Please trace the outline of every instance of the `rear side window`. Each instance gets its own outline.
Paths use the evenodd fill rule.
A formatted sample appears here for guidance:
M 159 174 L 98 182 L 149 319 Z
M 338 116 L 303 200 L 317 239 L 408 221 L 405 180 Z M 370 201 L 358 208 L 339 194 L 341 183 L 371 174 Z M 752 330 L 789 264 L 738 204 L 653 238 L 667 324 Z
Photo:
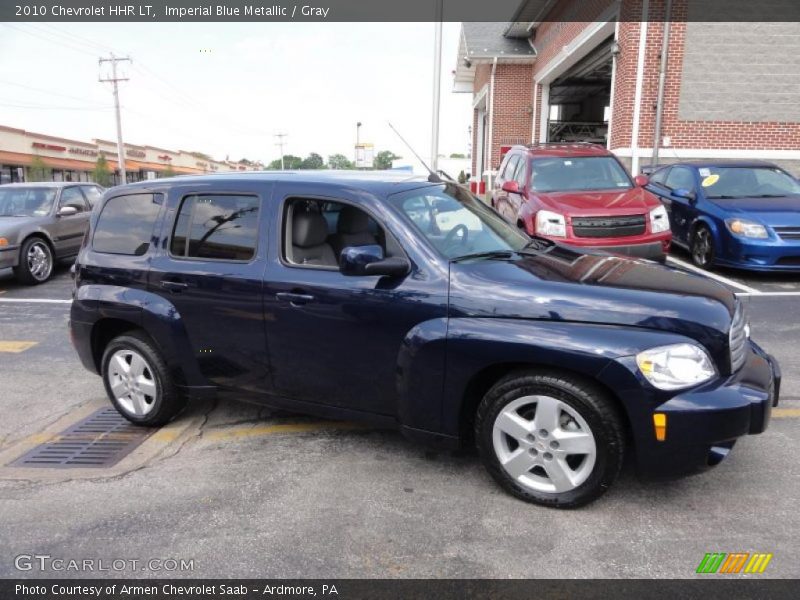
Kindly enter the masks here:
M 161 201 L 161 196 L 156 194 L 134 194 L 114 197 L 108 200 L 104 206 L 96 224 L 92 242 L 92 246 L 95 251 L 105 253 L 141 256 L 147 252 L 152 236 L 154 224 L 159 213 Z
M 191 195 L 183 199 L 174 228 L 170 248 L 171 253 L 178 257 L 220 260 L 249 261 L 255 256 L 258 234 L 259 198 L 255 196 L 233 195 Z

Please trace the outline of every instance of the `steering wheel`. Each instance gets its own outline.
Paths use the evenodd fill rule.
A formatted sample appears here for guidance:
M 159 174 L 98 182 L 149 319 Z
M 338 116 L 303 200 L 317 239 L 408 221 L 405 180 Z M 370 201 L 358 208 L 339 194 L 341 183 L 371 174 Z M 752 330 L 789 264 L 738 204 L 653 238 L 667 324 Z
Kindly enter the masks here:
M 458 224 L 451 229 L 445 237 L 443 245 L 446 249 L 457 240 L 457 232 L 462 232 L 460 237 L 458 237 L 458 244 L 462 246 L 466 244 L 469 236 L 469 230 L 467 226 L 463 224 Z

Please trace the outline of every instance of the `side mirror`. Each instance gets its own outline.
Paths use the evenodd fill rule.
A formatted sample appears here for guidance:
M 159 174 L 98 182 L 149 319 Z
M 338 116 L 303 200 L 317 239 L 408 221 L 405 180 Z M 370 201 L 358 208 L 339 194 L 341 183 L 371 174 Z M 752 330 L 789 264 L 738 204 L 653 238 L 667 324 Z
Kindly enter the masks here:
M 347 276 L 363 276 L 374 275 L 395 277 L 405 275 L 410 272 L 410 262 L 404 258 L 395 257 L 385 258 L 381 246 L 376 245 L 346 247 L 342 250 L 340 256 L 340 272 Z
M 58 212 L 58 216 L 72 216 L 78 213 L 78 209 L 73 206 L 62 206 Z
M 678 188 L 672 191 L 672 195 L 676 197 L 685 199 L 691 202 L 696 201 L 696 196 L 695 192 L 688 189 L 682 188 Z
M 519 186 L 516 180 L 509 181 L 505 181 L 502 185 L 502 190 L 509 193 L 519 193 Z
M 650 181 L 648 176 L 643 174 L 639 174 L 634 177 L 634 182 L 636 186 L 640 187 L 644 187 L 648 185 Z

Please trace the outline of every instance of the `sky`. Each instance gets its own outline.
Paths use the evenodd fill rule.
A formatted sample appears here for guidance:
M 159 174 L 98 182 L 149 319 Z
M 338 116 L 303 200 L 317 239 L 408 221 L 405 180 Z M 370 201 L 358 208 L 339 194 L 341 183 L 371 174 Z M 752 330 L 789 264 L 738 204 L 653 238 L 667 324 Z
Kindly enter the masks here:
M 123 138 L 128 143 L 207 153 L 216 159 L 272 161 L 280 156 L 274 133 L 287 133 L 285 153 L 304 156 L 313 151 L 325 157 L 336 152 L 353 158 L 357 122 L 361 122 L 360 140 L 408 159 L 412 155 L 386 124 L 389 120 L 423 158 L 430 156 L 433 83 L 434 23 L 131 23 L 4 23 L 0 25 L 0 125 L 79 140 L 116 139 L 111 85 L 97 81 L 102 72 L 97 59 L 110 53 L 131 57 L 132 64 L 120 63 L 121 73 L 130 79 L 120 84 Z M 460 23 L 445 23 L 443 31 L 439 154 L 466 153 L 471 122 L 471 95 L 452 93 L 452 71 L 455 67 Z

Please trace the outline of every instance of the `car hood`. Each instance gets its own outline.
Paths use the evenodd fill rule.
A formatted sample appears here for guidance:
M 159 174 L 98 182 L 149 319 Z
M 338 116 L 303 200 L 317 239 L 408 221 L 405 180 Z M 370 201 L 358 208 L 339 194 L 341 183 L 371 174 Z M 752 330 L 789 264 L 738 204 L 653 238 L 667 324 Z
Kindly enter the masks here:
M 792 225 L 800 225 L 800 195 L 778 198 L 746 198 L 724 199 L 711 199 L 709 200 L 725 211 L 741 217 L 754 219 L 771 226 Z
M 534 196 L 540 200 L 549 210 L 572 216 L 597 216 L 642 214 L 658 205 L 658 201 L 653 195 L 642 188 L 635 187 L 630 189 L 575 192 L 533 192 Z
M 560 244 L 547 249 L 505 260 L 481 260 L 451 264 L 451 316 L 549 320 L 616 325 L 646 328 L 684 335 L 700 342 L 722 361 L 727 351 L 727 336 L 736 306 L 735 296 L 723 286 L 707 278 L 644 260 L 631 259 L 600 253 L 585 253 Z
M 43 220 L 41 217 L 16 217 L 0 216 L 0 236 L 8 236 L 14 234 L 21 229 L 38 223 Z

